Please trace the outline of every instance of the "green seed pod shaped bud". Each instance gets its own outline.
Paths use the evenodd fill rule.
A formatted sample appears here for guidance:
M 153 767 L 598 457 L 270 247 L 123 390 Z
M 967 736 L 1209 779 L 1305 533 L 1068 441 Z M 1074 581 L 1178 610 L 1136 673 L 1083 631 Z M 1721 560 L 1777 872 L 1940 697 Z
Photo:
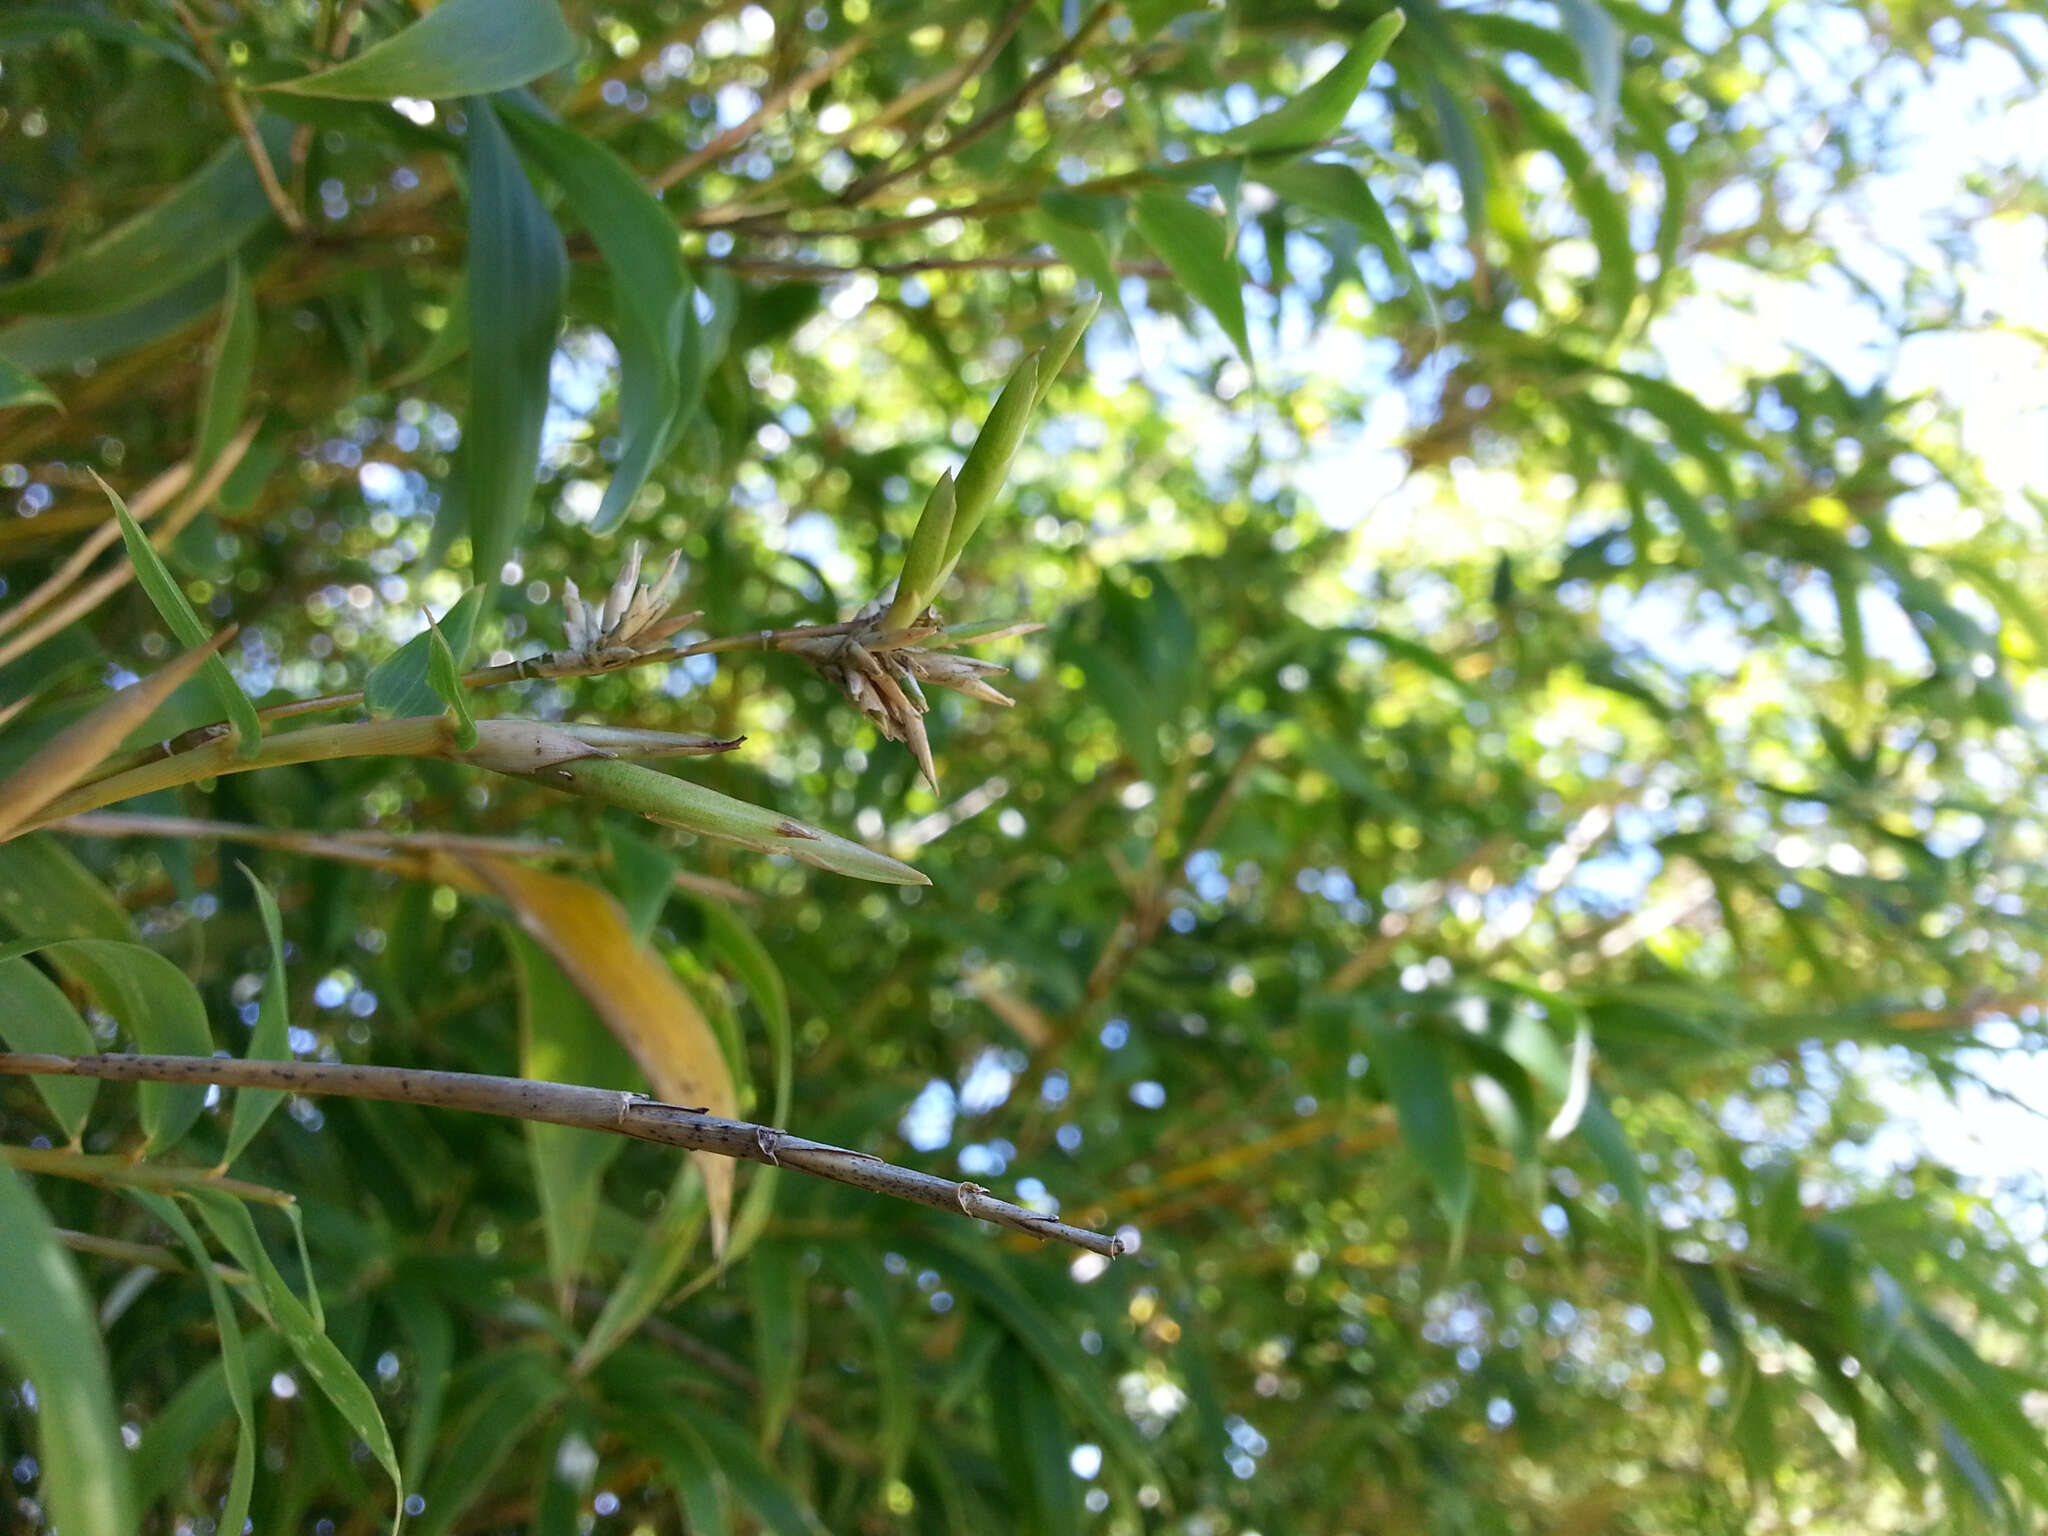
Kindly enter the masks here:
M 882 624 L 884 630 L 901 629 L 911 624 L 936 595 L 956 515 L 957 497 L 953 473 L 949 470 L 939 479 L 930 492 L 906 554 L 895 597 Z
M 1039 373 L 1039 356 L 1033 353 L 1019 364 L 999 397 L 961 469 L 956 485 L 956 509 L 945 559 L 936 585 L 943 585 L 1004 482 L 1015 451 L 1021 443 L 1036 405 Z

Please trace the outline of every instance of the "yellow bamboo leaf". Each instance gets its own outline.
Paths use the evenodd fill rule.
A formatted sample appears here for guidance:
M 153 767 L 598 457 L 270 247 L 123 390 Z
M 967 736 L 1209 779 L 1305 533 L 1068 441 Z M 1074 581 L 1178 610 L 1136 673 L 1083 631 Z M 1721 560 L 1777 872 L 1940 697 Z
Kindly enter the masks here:
M 546 950 L 631 1055 L 663 1101 L 698 1108 L 728 1119 L 737 1115 L 737 1099 L 732 1075 L 711 1027 L 667 965 L 646 945 L 634 943 L 624 912 L 608 893 L 583 881 L 481 855 L 460 854 L 445 860 L 470 872 L 482 887 L 509 905 L 522 929 Z M 694 1153 L 706 1187 L 715 1253 L 723 1255 L 734 1180 L 732 1160 L 704 1153 Z

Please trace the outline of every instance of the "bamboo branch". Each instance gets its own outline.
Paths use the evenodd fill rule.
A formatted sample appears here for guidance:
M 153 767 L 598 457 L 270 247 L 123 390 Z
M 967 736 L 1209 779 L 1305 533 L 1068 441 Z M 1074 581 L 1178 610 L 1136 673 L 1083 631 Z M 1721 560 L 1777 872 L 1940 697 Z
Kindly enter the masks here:
M 1120 1238 L 1073 1226 L 992 1196 L 984 1188 L 893 1165 L 871 1155 L 802 1138 L 773 1127 L 729 1120 L 631 1092 L 474 1074 L 335 1063 L 144 1055 L 71 1056 L 0 1052 L 0 1075 L 41 1075 L 211 1085 L 406 1102 L 590 1129 L 772 1166 L 783 1166 L 875 1193 L 982 1220 L 1045 1240 L 1059 1241 L 1114 1259 L 1124 1250 Z
M 872 42 L 873 34 L 857 33 L 818 63 L 767 94 L 755 112 L 649 179 L 649 186 L 658 194 L 737 147 L 798 97 L 828 79 Z

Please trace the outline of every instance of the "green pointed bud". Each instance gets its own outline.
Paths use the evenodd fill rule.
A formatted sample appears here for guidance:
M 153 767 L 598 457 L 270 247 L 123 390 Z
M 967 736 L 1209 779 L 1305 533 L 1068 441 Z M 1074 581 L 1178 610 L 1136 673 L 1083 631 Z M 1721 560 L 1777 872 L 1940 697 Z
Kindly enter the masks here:
M 438 697 L 453 710 L 455 718 L 455 741 L 458 749 L 465 751 L 477 746 L 478 730 L 454 651 L 434 620 L 428 614 L 429 649 L 427 671 L 429 685 Z
M 960 471 L 956 486 L 957 507 L 938 583 L 942 585 L 1004 483 L 1010 463 L 1027 430 L 1038 396 L 1039 354 L 1025 357 L 1010 377 Z
M 953 474 L 949 469 L 930 491 L 906 554 L 893 601 L 882 627 L 889 630 L 907 627 L 936 595 L 955 519 L 958 502 Z
M 1098 294 L 1076 310 L 1040 355 L 1037 390 L 1034 406 L 1040 405 L 1072 355 L 1101 306 L 1102 296 Z

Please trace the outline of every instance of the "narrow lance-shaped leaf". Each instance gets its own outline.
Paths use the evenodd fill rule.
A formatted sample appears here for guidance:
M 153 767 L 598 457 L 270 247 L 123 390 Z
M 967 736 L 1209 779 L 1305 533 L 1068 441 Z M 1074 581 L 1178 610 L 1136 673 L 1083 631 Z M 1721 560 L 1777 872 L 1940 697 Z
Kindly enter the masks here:
M 501 1363 L 505 1366 L 472 1394 L 454 1421 L 450 1439 L 422 1489 L 426 1508 L 415 1528 L 419 1536 L 438 1536 L 456 1529 L 461 1517 L 488 1488 L 493 1474 L 524 1436 L 566 1393 L 569 1387 L 558 1366 L 537 1351 L 523 1349 Z
M 806 1328 L 806 1281 L 799 1254 L 785 1242 L 758 1245 L 745 1268 L 753 1317 L 755 1368 L 761 1384 L 759 1399 L 760 1444 L 764 1453 L 772 1456 L 794 1401 L 803 1366 Z
M 786 988 L 772 957 L 756 935 L 727 908 L 705 897 L 696 902 L 705 922 L 711 951 L 740 979 L 766 1027 L 774 1084 L 769 1120 L 773 1125 L 786 1125 L 792 1102 L 794 1041 Z M 727 1257 L 735 1262 L 748 1252 L 769 1223 L 783 1171 L 773 1166 L 754 1168 L 734 1222 Z
M 529 1079 L 641 1090 L 646 1081 L 551 957 L 526 935 L 508 926 L 504 931 L 518 981 L 521 1074 Z M 575 1288 L 587 1258 L 604 1172 L 623 1147 L 622 1138 L 570 1127 L 528 1121 L 523 1125 L 539 1198 L 548 1265 L 558 1307 L 566 1317 L 573 1314 Z
M 489 100 L 474 97 L 467 106 L 470 184 L 468 298 L 470 309 L 471 403 L 463 441 L 467 526 L 473 549 L 472 568 L 480 582 L 495 580 L 528 517 L 535 480 L 541 431 L 549 399 L 549 375 L 566 287 L 567 259 L 561 235 L 538 198 Z
M 133 519 L 121 497 L 94 472 L 94 477 L 112 505 L 139 582 L 168 627 L 182 645 L 205 648 L 215 639 L 193 609 L 178 583 L 140 525 Z M 253 702 L 236 682 L 223 661 L 209 653 L 201 663 L 225 715 L 236 730 L 239 753 L 245 758 L 253 758 L 261 749 L 262 726 Z
M 35 834 L 0 844 L 0 921 L 25 939 L 66 938 L 133 939 L 134 930 L 128 916 L 111 892 L 86 869 L 61 841 L 47 834 Z
M 213 1048 L 203 1005 L 191 981 L 171 961 L 135 943 L 97 939 L 73 939 L 13 946 L 18 954 L 35 950 L 46 954 L 62 973 L 89 989 L 100 1006 L 126 1028 L 145 1053 L 208 1056 Z M 203 1108 L 207 1090 L 203 1087 L 144 1082 L 137 1087 L 140 1120 L 147 1137 L 144 1153 L 157 1154 L 176 1144 L 194 1124 Z
M 1558 0 L 1559 15 L 1582 55 L 1596 111 L 1595 130 L 1603 136 L 1611 132 L 1618 109 L 1622 76 L 1622 32 L 1612 16 L 1598 0 Z
M 1259 169 L 1257 178 L 1286 200 L 1315 213 L 1340 220 L 1357 230 L 1383 257 L 1392 273 L 1406 281 L 1410 292 L 1421 300 L 1440 337 L 1443 328 L 1433 292 L 1420 276 L 1409 253 L 1364 175 L 1352 166 L 1337 163 L 1312 161 Z
M 1194 205 L 1177 192 L 1153 187 L 1137 195 L 1132 203 L 1135 227 L 1193 299 L 1211 312 L 1247 363 L 1251 355 L 1242 291 L 1242 271 L 1228 249 L 1225 225 L 1219 217 Z
M 120 1438 L 105 1352 L 86 1290 L 48 1217 L 22 1177 L 0 1159 L 0 1329 L 0 1355 L 37 1389 L 37 1455 L 42 1468 L 38 1492 L 50 1526 L 72 1536 L 127 1536 L 136 1529 L 126 1450 Z
M 1455 1227 L 1462 1227 L 1473 1193 L 1472 1168 L 1459 1117 L 1448 1050 L 1443 1041 L 1419 1029 L 1374 1020 L 1367 1023 L 1372 1065 L 1395 1109 L 1404 1142 L 1429 1179 L 1446 1214 Z
M 605 533 L 619 524 L 679 426 L 686 399 L 679 358 L 691 320 L 694 289 L 681 257 L 678 232 L 673 219 L 632 170 L 611 151 L 572 129 L 513 107 L 501 119 L 522 152 L 548 174 L 597 243 L 611 277 L 619 324 L 621 451 L 591 531 Z
M 255 1278 L 272 1321 L 312 1380 L 392 1479 L 397 1507 L 403 1508 L 404 1489 L 396 1453 L 374 1395 L 333 1342 L 322 1332 L 307 1309 L 284 1280 L 261 1243 L 247 1208 L 233 1197 L 212 1189 L 194 1189 L 184 1192 L 236 1264 Z
M 59 987 L 27 959 L 16 958 L 0 962 L 0 1039 L 10 1051 L 84 1056 L 96 1054 L 99 1047 L 92 1033 Z M 74 1145 L 79 1141 L 97 1095 L 97 1080 L 39 1075 L 32 1079 L 52 1114 Z
M 266 938 L 267 963 L 258 1003 L 258 1017 L 245 1054 L 251 1060 L 283 1060 L 289 1053 L 288 999 L 281 920 L 274 894 L 245 866 L 239 866 L 252 888 Z M 232 1165 L 285 1096 L 281 1091 L 244 1088 L 236 1090 L 234 1113 L 222 1166 Z
M 58 407 L 59 403 L 56 396 L 32 374 L 0 357 L 0 409 L 34 406 Z
M 275 217 L 243 144 L 232 139 L 167 198 L 36 277 L 0 286 L 0 314 L 69 315 L 134 307 L 191 281 L 238 250 L 252 233 Z M 292 126 L 267 115 L 259 121 L 259 136 L 275 162 L 288 158 Z M 37 366 L 11 342 L 7 354 L 22 366 Z
M 432 100 L 484 94 L 523 85 L 572 61 L 576 42 L 565 24 L 556 0 L 446 0 L 418 21 L 334 68 L 270 85 L 266 89 L 311 96 L 382 102 L 400 96 Z
M 1273 111 L 1224 135 L 1226 141 L 1234 148 L 1250 152 L 1278 150 L 1316 145 L 1335 132 L 1368 82 L 1369 77 L 1405 24 L 1404 14 L 1396 9 L 1376 20 L 1332 68 Z
M 184 1245 L 207 1289 L 220 1343 L 224 1381 L 238 1424 L 230 1485 L 217 1530 L 228 1532 L 243 1531 L 254 1483 L 258 1427 L 250 1385 L 247 1349 L 233 1302 L 199 1233 L 173 1199 L 147 1191 L 131 1190 L 130 1196 L 170 1227 Z
M 488 586 L 473 586 L 443 613 L 437 625 L 429 618 L 429 628 L 421 631 L 372 669 L 365 683 L 365 705 L 373 715 L 402 718 L 438 714 L 452 701 L 437 690 L 428 670 L 435 628 L 454 657 L 458 672 L 469 652 Z
M 707 1212 L 703 1182 L 695 1163 L 680 1164 L 659 1214 L 652 1221 L 622 1275 L 610 1286 L 604 1305 L 574 1359 L 572 1370 L 579 1376 L 590 1373 L 666 1299 L 699 1240 L 706 1222 Z
M 257 337 L 257 316 L 252 285 L 238 260 L 228 263 L 228 290 L 224 301 L 221 325 L 209 354 L 207 378 L 192 460 L 195 475 L 209 467 L 233 436 L 244 415 L 254 366 Z

